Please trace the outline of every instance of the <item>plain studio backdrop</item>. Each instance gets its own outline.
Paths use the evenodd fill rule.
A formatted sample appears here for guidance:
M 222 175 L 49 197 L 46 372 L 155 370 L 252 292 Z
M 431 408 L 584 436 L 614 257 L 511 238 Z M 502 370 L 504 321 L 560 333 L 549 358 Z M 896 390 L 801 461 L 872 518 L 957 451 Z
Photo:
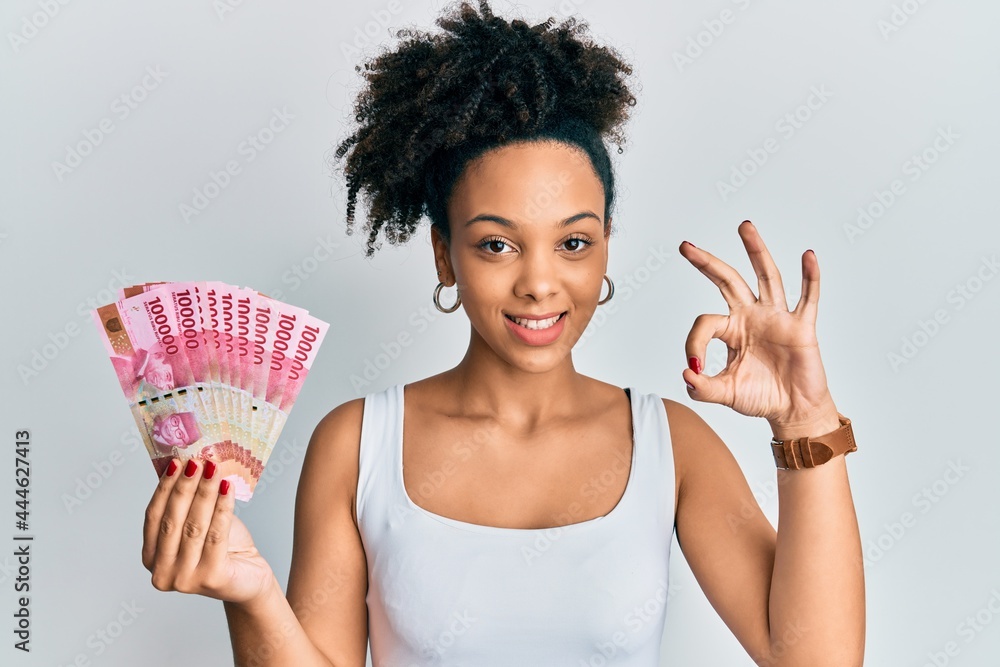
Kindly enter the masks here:
M 293 503 L 306 442 L 322 415 L 345 400 L 440 372 L 460 361 L 470 334 L 464 311 L 439 315 L 430 301 L 436 280 L 426 218 L 412 243 L 363 257 L 363 234 L 345 235 L 346 188 L 325 162 L 346 132 L 361 79 L 353 67 L 404 27 L 430 28 L 445 3 L 432 0 L 285 3 L 228 0 L 149 4 L 10 0 L 3 6 L 0 259 L 3 282 L 2 421 L 0 604 L 4 665 L 228 665 L 232 654 L 221 601 L 154 589 L 140 559 L 142 515 L 157 480 L 88 311 L 126 283 L 214 279 L 248 286 L 306 309 L 332 325 L 253 500 L 238 510 L 284 587 L 291 558 Z M 689 399 L 682 378 L 685 337 L 697 314 L 728 312 L 719 290 L 678 253 L 685 238 L 730 263 L 758 290 L 736 226 L 753 219 L 782 272 L 791 307 L 799 297 L 801 253 L 814 248 L 823 274 L 817 330 L 832 396 L 854 425 L 860 448 L 847 461 L 864 544 L 868 610 L 867 665 L 996 666 L 1000 649 L 1000 523 L 996 494 L 1000 457 L 995 433 L 1000 236 L 996 195 L 1000 5 L 982 0 L 957 3 L 891 0 L 826 3 L 531 0 L 495 3 L 496 13 L 536 22 L 576 14 L 588 21 L 596 41 L 616 47 L 634 66 L 638 99 L 621 156 L 611 147 L 620 190 L 608 271 L 618 287 L 614 313 L 601 306 L 573 357 L 581 373 L 684 402 L 699 412 L 730 446 L 767 517 L 777 522 L 777 495 L 767 422 Z M 706 600 L 675 542 L 662 665 L 753 665 Z M 30 429 L 30 655 L 14 649 L 17 599 L 15 431 Z M 725 363 L 724 344 L 711 343 L 706 372 L 716 374 Z

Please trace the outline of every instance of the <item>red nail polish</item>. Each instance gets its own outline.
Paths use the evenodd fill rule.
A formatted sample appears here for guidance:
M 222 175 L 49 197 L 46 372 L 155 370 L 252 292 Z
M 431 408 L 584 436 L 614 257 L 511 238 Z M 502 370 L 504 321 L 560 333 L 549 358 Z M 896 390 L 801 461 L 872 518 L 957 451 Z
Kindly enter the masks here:
M 689 357 L 689 368 L 697 374 L 701 374 L 701 366 L 699 361 L 697 357 L 691 356 L 693 357 Z
M 176 460 L 172 459 L 170 462 L 166 471 L 166 474 L 168 477 L 173 475 L 179 467 Z
M 205 464 L 204 471 L 204 475 L 203 475 L 205 479 L 211 479 L 216 469 L 216 465 L 213 461 L 209 460 Z
M 694 244 L 689 241 L 685 241 L 685 242 L 693 247 L 698 248 Z
M 230 485 L 229 480 L 223 479 L 220 483 L 220 493 L 223 495 L 227 495 Z
M 184 471 L 185 477 L 192 477 L 194 473 L 197 469 L 197 465 L 193 459 L 189 459 Z

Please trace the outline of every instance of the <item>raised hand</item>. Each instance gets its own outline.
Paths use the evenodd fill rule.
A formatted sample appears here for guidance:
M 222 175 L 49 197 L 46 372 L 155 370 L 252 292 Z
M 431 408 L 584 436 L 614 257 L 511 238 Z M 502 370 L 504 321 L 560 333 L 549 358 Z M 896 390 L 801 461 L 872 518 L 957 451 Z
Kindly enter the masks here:
M 163 474 L 146 509 L 141 563 L 152 573 L 152 585 L 159 590 L 198 594 L 229 602 L 246 603 L 258 599 L 268 591 L 273 578 L 272 569 L 255 547 L 249 531 L 239 518 L 234 515 L 235 495 L 227 480 L 214 478 L 215 466 L 212 462 L 190 459 L 185 463 L 175 457 Z
M 680 247 L 681 254 L 718 286 L 729 307 L 729 315 L 703 314 L 696 318 L 684 345 L 690 367 L 682 373 L 688 387 L 689 395 L 696 400 L 729 406 L 741 414 L 766 418 L 773 424 L 808 424 L 836 412 L 829 391 L 816 337 L 815 326 L 820 289 L 818 260 L 810 249 L 802 255 L 802 288 L 800 298 L 794 310 L 788 311 L 780 274 L 757 230 L 750 221 L 745 221 L 737 228 L 758 279 L 758 297 L 735 269 L 706 251 L 685 241 Z M 708 343 L 713 337 L 722 340 L 728 347 L 727 366 L 714 377 L 700 374 Z

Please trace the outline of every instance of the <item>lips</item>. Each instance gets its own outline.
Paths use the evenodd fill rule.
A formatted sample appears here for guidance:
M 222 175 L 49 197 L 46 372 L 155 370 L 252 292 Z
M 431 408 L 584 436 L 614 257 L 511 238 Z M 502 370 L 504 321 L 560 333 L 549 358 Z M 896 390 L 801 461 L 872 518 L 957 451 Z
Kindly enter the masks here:
M 515 314 L 505 313 L 505 316 L 510 318 L 531 319 L 538 320 L 547 319 L 561 315 L 567 311 L 557 311 L 543 314 L 532 314 L 528 313 L 524 314 L 513 313 Z
M 519 326 L 531 330 L 542 330 L 547 329 L 555 325 L 560 321 L 567 311 L 546 314 L 541 316 L 517 315 L 505 314 L 505 317 Z M 541 327 L 537 326 L 543 322 L 547 324 Z

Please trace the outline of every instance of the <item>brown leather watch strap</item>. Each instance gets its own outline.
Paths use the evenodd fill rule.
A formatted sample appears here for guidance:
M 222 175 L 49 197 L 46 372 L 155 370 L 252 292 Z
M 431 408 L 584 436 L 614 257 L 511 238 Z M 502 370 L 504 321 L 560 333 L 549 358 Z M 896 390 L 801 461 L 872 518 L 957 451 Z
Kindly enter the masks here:
M 815 467 L 827 462 L 837 455 L 850 453 L 857 450 L 850 419 L 839 413 L 838 418 L 841 425 L 836 431 L 820 436 L 781 440 L 772 437 L 771 445 L 776 467 L 780 469 L 798 469 Z

